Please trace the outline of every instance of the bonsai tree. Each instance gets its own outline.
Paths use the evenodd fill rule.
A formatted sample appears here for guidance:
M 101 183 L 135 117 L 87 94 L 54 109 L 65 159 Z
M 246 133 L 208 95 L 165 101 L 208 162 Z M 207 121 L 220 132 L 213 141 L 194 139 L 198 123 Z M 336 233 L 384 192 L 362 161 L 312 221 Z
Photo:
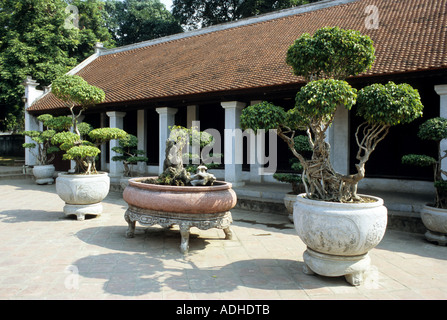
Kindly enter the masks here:
M 144 162 L 148 161 L 148 158 L 144 156 L 145 152 L 137 149 L 138 144 L 138 140 L 136 136 L 129 134 L 123 138 L 119 140 L 119 146 L 111 148 L 115 152 L 122 155 L 112 157 L 112 161 L 122 161 L 124 166 L 124 177 L 132 177 L 132 167 L 128 166 L 131 164 L 135 164 L 140 161 Z
M 189 186 L 198 184 L 205 185 L 210 185 L 215 181 L 215 177 L 211 174 L 207 173 L 206 168 L 211 164 L 204 164 L 200 150 L 195 150 L 191 153 L 189 149 L 185 152 L 185 147 L 189 142 L 189 146 L 198 146 L 201 150 L 206 146 L 212 146 L 214 141 L 213 136 L 205 132 L 198 131 L 196 127 L 189 129 L 179 126 L 173 126 L 169 137 L 166 142 L 166 156 L 163 165 L 163 171 L 154 182 L 152 179 L 146 182 L 166 185 L 185 186 Z M 196 174 L 190 175 L 196 170 L 200 168 L 201 172 Z M 184 161 L 188 161 L 188 166 L 184 165 Z M 193 153 L 198 151 L 199 154 Z M 193 164 L 189 164 L 190 160 Z M 200 184 L 197 180 L 201 180 Z
M 276 129 L 278 136 L 286 142 L 294 155 L 303 167 L 302 180 L 308 197 L 313 199 L 342 202 L 363 201 L 357 194 L 357 184 L 365 175 L 365 165 L 371 154 L 388 133 L 391 126 L 412 121 L 422 115 L 422 106 L 418 92 L 406 84 L 397 85 L 391 82 L 385 85 L 375 84 L 364 88 L 358 92 L 342 79 L 350 76 L 354 76 L 369 69 L 375 59 L 373 43 L 369 37 L 352 30 L 344 30 L 337 27 L 316 30 L 315 35 L 304 34 L 288 49 L 286 62 L 292 67 L 295 75 L 303 77 L 308 83 L 297 93 L 295 107 L 287 111 L 281 107 L 265 102 L 244 108 L 241 117 L 241 127 L 255 130 L 261 129 Z M 333 121 L 337 108 L 351 109 L 357 102 L 357 114 L 365 119 L 356 132 L 356 139 L 359 149 L 357 155 L 356 173 L 348 175 L 338 173 L 334 170 L 330 161 L 330 146 L 326 140 L 326 133 Z M 301 130 L 305 131 L 312 150 L 312 158 L 306 159 L 295 147 L 295 134 Z
M 428 140 L 435 141 L 437 145 L 437 158 L 426 155 L 412 154 L 406 155 L 402 157 L 402 163 L 405 164 L 423 167 L 432 166 L 434 175 L 434 184 L 436 192 L 435 201 L 435 207 L 438 208 L 447 209 L 447 181 L 441 175 L 447 175 L 447 172 L 441 168 L 441 161 L 447 157 L 447 150 L 441 150 L 440 144 L 441 140 L 447 138 L 447 119 L 439 117 L 430 119 L 423 123 L 419 128 L 418 137 L 423 140 Z
M 65 116 L 55 117 L 49 114 L 44 114 L 37 117 L 37 120 L 43 124 L 43 131 L 32 130 L 23 132 L 23 135 L 30 137 L 35 142 L 25 143 L 22 146 L 29 149 L 36 157 L 37 165 L 48 165 L 54 160 L 56 152 L 61 151 L 58 147 L 52 144 L 51 139 L 57 132 L 65 130 L 71 127 L 71 119 Z
M 52 138 L 52 143 L 60 145 L 61 150 L 65 151 L 63 158 L 65 160 L 74 160 L 76 164 L 75 173 L 83 173 L 88 174 L 97 173 L 95 163 L 95 158 L 100 152 L 99 145 L 115 139 L 123 139 L 127 134 L 125 131 L 117 128 L 101 128 L 92 130 L 87 133 L 90 127 L 84 127 L 83 137 L 88 135 L 90 141 L 82 139 L 77 120 L 84 111 L 95 104 L 103 102 L 105 98 L 105 94 L 102 89 L 88 84 L 85 80 L 78 76 L 74 75 L 64 75 L 54 81 L 52 85 L 52 93 L 59 99 L 64 101 L 71 114 L 72 128 L 73 132 L 63 132 L 55 134 Z

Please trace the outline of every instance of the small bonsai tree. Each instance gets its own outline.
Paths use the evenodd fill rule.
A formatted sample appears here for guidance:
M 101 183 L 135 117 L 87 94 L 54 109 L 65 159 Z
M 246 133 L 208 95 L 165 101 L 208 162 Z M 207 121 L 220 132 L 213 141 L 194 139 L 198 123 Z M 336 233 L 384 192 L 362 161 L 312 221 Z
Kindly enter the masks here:
M 437 159 L 427 155 L 412 154 L 406 155 L 402 157 L 402 163 L 405 164 L 423 167 L 433 166 L 434 181 L 434 184 L 436 192 L 435 201 L 435 207 L 445 209 L 447 209 L 447 181 L 441 175 L 447 176 L 447 172 L 441 168 L 441 161 L 447 157 L 447 150 L 441 150 L 440 141 L 447 138 L 447 119 L 439 117 L 430 119 L 419 126 L 418 137 L 423 140 L 428 140 L 435 141 L 437 145 Z
M 124 166 L 124 171 L 123 175 L 126 177 L 132 177 L 132 169 L 131 164 L 135 164 L 138 162 L 144 162 L 148 161 L 148 157 L 144 156 L 145 152 L 137 149 L 138 144 L 138 140 L 136 136 L 129 134 L 127 136 L 119 140 L 119 146 L 112 148 L 112 150 L 121 155 L 112 157 L 112 161 L 122 161 Z
M 302 180 L 308 197 L 313 199 L 344 202 L 363 201 L 357 194 L 357 184 L 365 175 L 365 164 L 379 142 L 385 138 L 391 126 L 412 121 L 422 115 L 422 106 L 418 92 L 406 84 L 397 85 L 391 82 L 385 85 L 377 84 L 364 88 L 358 92 L 342 79 L 362 73 L 370 68 L 374 60 L 374 47 L 370 38 L 352 30 L 345 30 L 336 27 L 317 30 L 313 36 L 303 34 L 288 50 L 286 62 L 292 66 L 295 75 L 302 76 L 308 83 L 297 93 L 295 107 L 287 112 L 281 107 L 265 102 L 245 108 L 241 116 L 241 127 L 255 130 L 261 129 L 276 129 L 278 136 L 286 142 L 294 155 L 299 161 L 303 168 Z M 332 123 L 337 108 L 351 109 L 357 103 L 357 113 L 366 120 L 356 131 L 356 139 L 359 149 L 357 156 L 356 173 L 349 175 L 337 173 L 330 162 L 330 146 L 326 140 L 326 132 Z M 305 130 L 312 149 L 311 159 L 306 159 L 295 147 L 294 137 L 298 130 Z
M 52 137 L 58 132 L 65 130 L 71 127 L 71 119 L 65 116 L 55 117 L 49 114 L 44 114 L 37 117 L 37 120 L 43 124 L 43 131 L 32 130 L 23 132 L 23 135 L 30 137 L 35 142 L 25 143 L 22 146 L 31 150 L 29 151 L 36 156 L 37 165 L 48 165 L 55 159 L 55 153 L 61 150 L 51 142 Z
M 64 75 L 54 81 L 52 85 L 52 92 L 58 99 L 63 100 L 71 113 L 72 127 L 73 132 L 63 132 L 55 134 L 52 138 L 52 142 L 59 145 L 64 152 L 63 160 L 74 160 L 76 164 L 75 173 L 83 173 L 88 174 L 97 173 L 95 163 L 96 156 L 100 153 L 99 146 L 111 140 L 124 138 L 127 134 L 125 131 L 117 128 L 102 128 L 91 130 L 88 134 L 90 141 L 82 139 L 77 120 L 83 112 L 89 107 L 95 104 L 103 102 L 105 98 L 105 94 L 102 89 L 88 84 L 85 80 L 78 76 L 74 75 Z M 84 131 L 84 136 L 88 133 Z

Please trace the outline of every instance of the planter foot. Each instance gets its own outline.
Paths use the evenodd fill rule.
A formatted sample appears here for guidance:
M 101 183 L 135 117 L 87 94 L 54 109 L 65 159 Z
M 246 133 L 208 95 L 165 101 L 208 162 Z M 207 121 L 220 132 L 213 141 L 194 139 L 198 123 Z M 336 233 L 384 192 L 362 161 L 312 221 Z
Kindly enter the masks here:
M 354 286 L 358 286 L 364 283 L 365 274 L 370 268 L 370 258 L 368 254 L 357 256 L 340 256 L 324 254 L 317 252 L 307 248 L 303 255 L 305 266 L 303 269 L 304 273 L 309 274 L 315 273 L 323 276 L 334 277 L 344 276 L 348 283 Z
M 41 185 L 47 184 L 52 185 L 54 183 L 54 179 L 52 178 L 48 178 L 46 179 L 36 179 L 36 184 Z
M 82 221 L 85 220 L 85 216 L 88 215 L 94 215 L 98 216 L 102 213 L 103 209 L 103 208 L 101 203 L 95 203 L 97 204 L 81 205 L 77 205 L 65 204 L 63 210 L 66 216 L 76 215 L 78 221 Z
M 312 271 L 307 264 L 304 264 L 303 269 L 303 273 L 307 275 L 315 275 L 315 272 Z
M 180 225 L 181 242 L 180 246 L 180 250 L 183 254 L 187 254 L 189 249 L 189 236 L 190 234 L 189 229 L 190 227 L 188 226 Z
M 356 272 L 354 273 L 345 275 L 345 278 L 347 282 L 354 286 L 358 286 L 363 284 L 364 280 L 364 272 Z
M 233 236 L 233 235 L 232 231 L 230 227 L 226 228 L 223 229 L 223 230 L 225 234 L 225 239 L 228 240 L 232 240 Z
M 128 228 L 126 232 L 126 238 L 134 238 L 135 231 L 136 221 L 132 221 L 129 217 L 129 215 L 127 211 L 126 212 L 124 216 L 125 219 L 128 224 Z

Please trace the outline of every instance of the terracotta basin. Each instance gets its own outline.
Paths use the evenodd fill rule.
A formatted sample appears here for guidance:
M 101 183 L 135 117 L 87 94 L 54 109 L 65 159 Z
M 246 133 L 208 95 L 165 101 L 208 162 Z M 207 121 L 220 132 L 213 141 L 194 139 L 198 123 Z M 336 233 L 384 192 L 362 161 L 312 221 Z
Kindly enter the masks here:
M 213 186 L 171 186 L 142 183 L 142 181 L 155 177 L 144 177 L 140 178 L 129 179 L 129 184 L 125 189 L 123 193 L 123 198 L 129 205 L 140 208 L 156 211 L 176 213 L 187 213 L 196 214 L 225 212 L 230 210 L 235 207 L 237 200 L 236 195 L 230 183 L 222 181 L 216 181 Z

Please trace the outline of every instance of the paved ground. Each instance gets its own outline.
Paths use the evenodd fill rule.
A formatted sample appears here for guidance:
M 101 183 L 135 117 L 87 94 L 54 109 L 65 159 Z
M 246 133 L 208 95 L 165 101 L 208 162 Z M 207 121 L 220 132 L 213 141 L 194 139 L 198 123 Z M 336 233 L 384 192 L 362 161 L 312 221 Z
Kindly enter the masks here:
M 332 278 L 305 275 L 302 271 L 304 246 L 286 216 L 237 210 L 233 210 L 233 240 L 224 240 L 223 231 L 215 229 L 204 231 L 193 228 L 190 243 L 190 253 L 184 257 L 179 251 L 180 235 L 177 229 L 166 230 L 156 227 L 144 228 L 138 225 L 135 238 L 128 240 L 125 236 L 127 225 L 123 217 L 126 207 L 119 192 L 111 192 L 104 202 L 104 213 L 101 217 L 79 221 L 63 217 L 62 211 L 63 203 L 56 194 L 54 185 L 37 187 L 31 180 L 0 180 L 0 299 L 255 299 L 447 299 L 447 247 L 436 246 L 425 241 L 423 235 L 389 230 L 380 245 L 370 252 L 376 271 L 361 287 L 352 287 L 342 277 Z

